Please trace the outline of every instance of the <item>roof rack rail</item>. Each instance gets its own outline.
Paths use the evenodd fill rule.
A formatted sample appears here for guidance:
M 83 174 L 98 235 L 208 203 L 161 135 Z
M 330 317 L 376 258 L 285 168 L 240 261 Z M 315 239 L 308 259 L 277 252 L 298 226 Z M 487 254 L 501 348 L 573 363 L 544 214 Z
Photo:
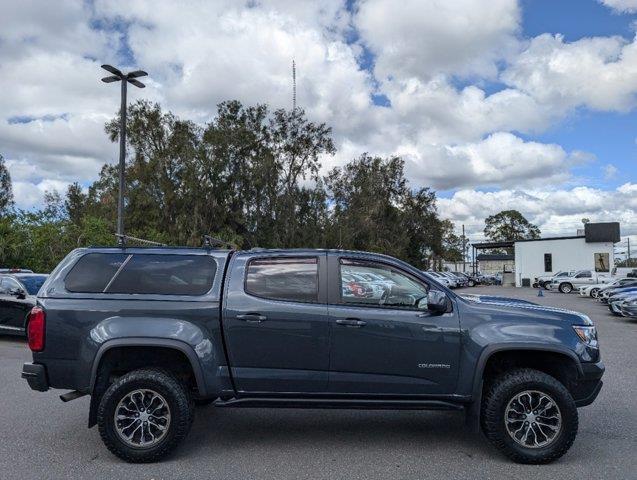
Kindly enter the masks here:
M 224 247 L 232 250 L 233 248 L 231 244 L 222 240 L 216 238 L 209 235 L 203 235 L 203 248 L 210 249 L 217 247 Z
M 122 234 L 114 234 L 117 238 L 117 243 L 119 247 L 125 248 L 129 240 L 140 243 L 143 245 L 154 246 L 166 246 L 166 244 L 152 241 L 131 236 Z

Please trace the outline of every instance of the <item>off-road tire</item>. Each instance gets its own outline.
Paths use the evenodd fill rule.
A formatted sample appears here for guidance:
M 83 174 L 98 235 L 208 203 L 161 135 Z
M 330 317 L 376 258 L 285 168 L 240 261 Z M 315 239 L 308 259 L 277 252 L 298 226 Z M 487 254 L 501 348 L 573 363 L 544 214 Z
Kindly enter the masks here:
M 566 294 L 571 293 L 573 290 L 573 285 L 567 282 L 565 282 L 559 285 L 559 291 Z
M 481 421 L 482 431 L 490 442 L 503 453 L 517 463 L 530 464 L 542 464 L 549 463 L 559 458 L 567 452 L 573 443 L 578 431 L 578 415 L 574 400 L 564 385 L 553 377 L 540 371 L 528 368 L 520 368 L 504 373 L 488 383 L 482 404 Z M 545 447 L 539 448 L 527 448 L 514 441 L 506 430 L 504 418 L 507 405 L 514 396 L 526 390 L 535 390 L 548 394 L 557 404 L 561 412 L 562 422 L 561 430 L 553 441 Z
M 185 386 L 167 371 L 159 369 L 148 368 L 136 370 L 127 373 L 111 384 L 102 397 L 99 406 L 97 416 L 98 427 L 102 440 L 108 449 L 114 454 L 125 461 L 133 463 L 146 463 L 155 462 L 162 459 L 174 450 L 186 436 L 190 429 L 193 420 L 194 404 Z M 132 391 L 141 388 L 146 388 L 157 392 L 166 400 L 170 409 L 171 421 L 165 436 L 159 443 L 147 448 L 133 448 L 122 441 L 115 430 L 114 417 L 115 409 L 122 398 Z

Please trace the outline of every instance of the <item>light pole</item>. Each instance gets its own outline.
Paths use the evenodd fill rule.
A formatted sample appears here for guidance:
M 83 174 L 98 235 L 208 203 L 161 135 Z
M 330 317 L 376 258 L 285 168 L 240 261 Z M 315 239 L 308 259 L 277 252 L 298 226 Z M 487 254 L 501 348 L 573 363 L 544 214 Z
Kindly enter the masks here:
M 101 67 L 113 75 L 100 79 L 106 83 L 121 81 L 121 97 L 120 120 L 120 132 L 119 137 L 120 141 L 119 164 L 119 184 L 118 207 L 117 230 L 118 244 L 123 246 L 124 242 L 123 214 L 124 206 L 125 172 L 125 153 L 126 131 L 127 83 L 130 83 L 139 88 L 144 88 L 145 84 L 135 79 L 147 75 L 146 71 L 138 70 L 125 74 L 116 68 L 110 65 L 102 65 Z

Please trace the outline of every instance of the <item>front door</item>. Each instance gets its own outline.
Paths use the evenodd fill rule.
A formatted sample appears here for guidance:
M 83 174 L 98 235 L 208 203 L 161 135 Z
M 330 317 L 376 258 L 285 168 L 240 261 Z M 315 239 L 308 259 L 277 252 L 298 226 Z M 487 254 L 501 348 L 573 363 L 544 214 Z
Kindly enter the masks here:
M 237 391 L 251 394 L 286 393 L 290 394 L 318 392 L 324 392 L 327 387 L 329 363 L 329 324 L 326 301 L 326 254 L 314 252 L 306 255 L 292 253 L 260 254 L 248 253 L 235 255 L 229 268 L 229 278 L 223 315 L 223 323 L 231 370 Z
M 457 381 L 460 344 L 459 318 L 456 311 L 441 314 L 431 313 L 426 308 L 426 298 L 431 287 L 424 281 L 392 265 L 354 256 L 342 256 L 333 254 L 328 263 L 330 284 L 337 286 L 329 291 L 329 313 L 332 326 L 332 339 L 329 390 L 334 393 L 393 395 L 447 394 L 454 393 Z
M 24 330 L 26 317 L 32 306 L 33 302 L 23 297 L 21 298 L 16 295 L 15 290 L 23 288 L 17 281 L 9 277 L 0 277 L 0 332 L 20 332 Z

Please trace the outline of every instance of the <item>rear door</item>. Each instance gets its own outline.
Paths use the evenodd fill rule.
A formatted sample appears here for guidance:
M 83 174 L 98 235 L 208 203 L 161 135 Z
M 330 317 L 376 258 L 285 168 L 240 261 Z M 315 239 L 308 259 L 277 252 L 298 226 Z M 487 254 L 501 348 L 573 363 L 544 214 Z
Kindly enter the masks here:
M 230 365 L 236 388 L 239 392 L 255 394 L 324 392 L 327 386 L 329 363 L 329 322 L 326 303 L 326 257 L 325 252 L 264 254 L 247 253 L 234 255 L 229 269 L 223 313 L 223 325 Z
M 24 298 L 20 298 L 12 292 L 18 289 L 25 290 L 16 280 L 7 276 L 0 277 L 0 331 L 15 332 L 19 332 L 23 330 L 26 317 L 28 313 L 33 305 L 33 301 Z
M 328 265 L 329 273 L 329 311 L 332 328 L 329 392 L 343 394 L 400 395 L 453 394 L 457 383 L 460 346 L 459 316 L 455 310 L 442 314 L 435 314 L 422 307 L 431 287 L 420 279 L 388 263 L 363 257 L 330 253 Z M 360 277 L 374 277 L 374 281 L 365 283 L 355 280 Z

